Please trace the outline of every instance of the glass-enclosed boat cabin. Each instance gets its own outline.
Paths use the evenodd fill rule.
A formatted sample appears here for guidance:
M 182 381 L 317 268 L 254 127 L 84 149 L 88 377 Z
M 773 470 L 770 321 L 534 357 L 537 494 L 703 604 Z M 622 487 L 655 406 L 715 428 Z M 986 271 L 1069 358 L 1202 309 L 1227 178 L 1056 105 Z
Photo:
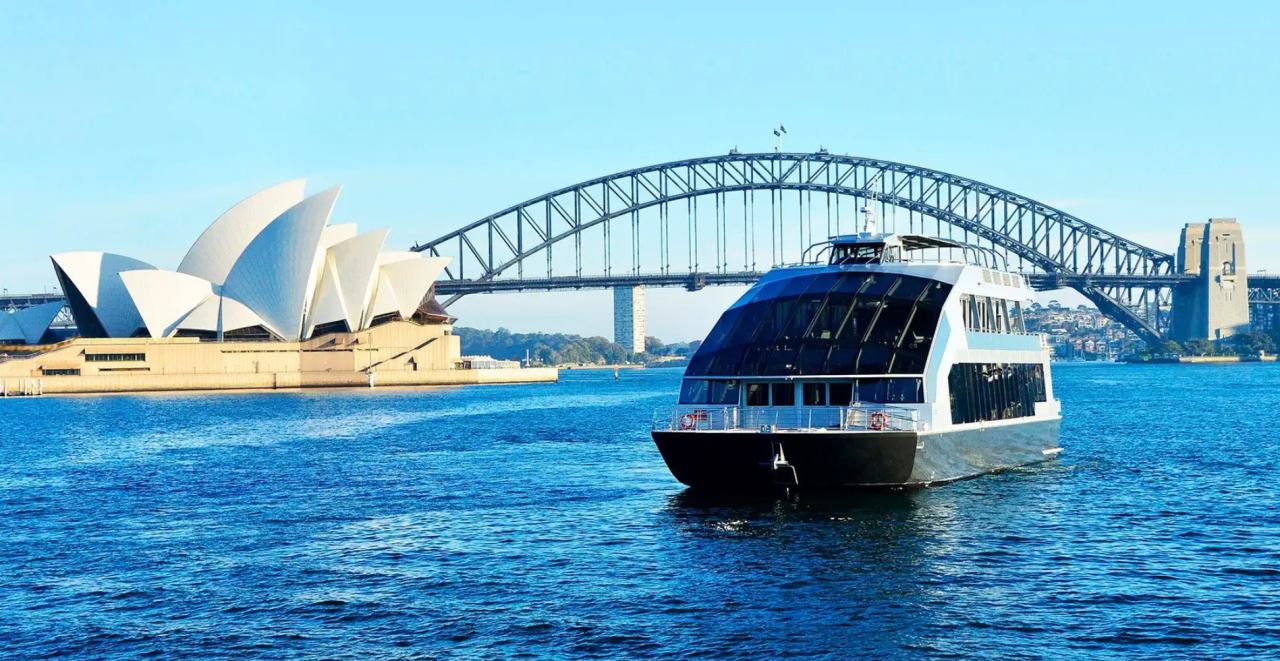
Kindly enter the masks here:
M 679 399 L 682 428 L 761 427 L 847 427 L 852 423 L 916 430 L 928 427 L 935 416 L 929 403 L 937 401 L 939 360 L 930 358 L 955 330 L 940 321 L 957 283 L 985 274 L 991 284 L 993 254 L 965 244 L 921 235 L 864 233 L 836 238 L 811 250 L 808 264 L 772 270 L 722 316 L 688 364 Z M 984 319 L 990 317 L 990 332 L 1027 335 L 1022 320 L 1022 299 L 1030 294 L 1020 279 L 1014 284 L 1006 273 L 995 275 L 996 286 L 986 285 L 992 295 L 981 298 Z M 1033 410 L 1033 385 L 1019 382 L 1037 378 L 1033 369 L 1010 369 L 1006 396 L 1018 401 L 1004 404 Z M 965 294 L 963 317 L 966 328 L 978 298 Z M 1012 343 L 1023 348 L 1040 348 L 1039 339 Z M 708 419 L 719 415 L 734 418 L 721 423 Z

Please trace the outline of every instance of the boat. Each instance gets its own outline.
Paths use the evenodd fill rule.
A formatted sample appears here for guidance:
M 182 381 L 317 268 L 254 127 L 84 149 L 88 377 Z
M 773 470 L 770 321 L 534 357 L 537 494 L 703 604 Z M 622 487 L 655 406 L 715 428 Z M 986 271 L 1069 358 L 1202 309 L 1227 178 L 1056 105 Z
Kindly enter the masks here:
M 1032 304 L 1032 289 L 1024 277 L 1008 270 L 995 251 L 966 243 L 923 235 L 876 232 L 869 212 L 864 232 L 832 238 L 807 250 L 801 263 L 771 269 L 722 315 L 687 365 L 676 406 L 655 414 L 652 437 L 674 478 L 691 488 L 708 490 L 821 489 L 930 486 L 1051 460 L 1058 455 L 1061 405 L 1054 395 L 1050 371 L 1051 352 L 1044 334 L 1027 332 L 1022 312 Z

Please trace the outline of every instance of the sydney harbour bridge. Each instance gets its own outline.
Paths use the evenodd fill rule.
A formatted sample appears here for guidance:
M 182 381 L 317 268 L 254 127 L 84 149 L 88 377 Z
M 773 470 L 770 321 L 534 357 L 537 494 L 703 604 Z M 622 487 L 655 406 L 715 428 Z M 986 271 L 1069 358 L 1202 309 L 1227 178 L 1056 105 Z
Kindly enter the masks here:
M 1145 246 L 1058 209 L 1001 188 L 953 174 L 890 161 L 829 153 L 739 153 L 735 150 L 725 155 L 683 160 L 629 170 L 568 186 L 504 209 L 426 243 L 416 244 L 411 250 L 455 258 L 435 287 L 445 306 L 468 294 L 674 285 L 692 290 L 714 285 L 750 284 L 772 266 L 800 262 L 812 244 L 860 229 L 863 208 L 877 215 L 881 230 L 927 234 L 977 245 L 994 254 L 1007 270 L 1022 273 L 1037 290 L 1072 288 L 1147 342 L 1157 342 L 1169 332 L 1172 292 L 1193 283 L 1197 276 L 1180 273 L 1174 256 Z M 1280 276 L 1249 275 L 1250 312 L 1273 321 L 1280 304 Z M 58 299 L 57 294 L 0 297 L 0 307 L 13 308 Z

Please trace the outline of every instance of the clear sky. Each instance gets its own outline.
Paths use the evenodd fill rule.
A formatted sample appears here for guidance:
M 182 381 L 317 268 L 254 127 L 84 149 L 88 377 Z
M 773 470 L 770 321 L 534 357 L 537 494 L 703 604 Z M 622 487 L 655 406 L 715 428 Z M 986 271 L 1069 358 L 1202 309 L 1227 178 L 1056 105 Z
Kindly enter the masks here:
M 978 179 L 1053 204 L 1131 239 L 1172 252 L 1182 222 L 1237 216 L 1244 225 L 1250 269 L 1280 270 L 1280 6 L 1272 2 L 1041 2 L 577 3 L 34 3 L 0 0 L 0 286 L 13 292 L 46 290 L 56 284 L 47 254 L 72 250 L 118 251 L 172 269 L 208 222 L 246 195 L 280 181 L 305 175 L 312 191 L 337 183 L 346 185 L 334 221 L 392 228 L 391 248 L 424 242 L 510 204 L 595 176 L 679 158 L 771 149 L 771 126 L 786 123 L 789 152 L 816 148 L 918 164 Z M 453 308 L 465 325 L 612 335 L 608 292 L 468 297 Z M 739 290 L 650 291 L 649 333 L 670 341 L 700 338 Z

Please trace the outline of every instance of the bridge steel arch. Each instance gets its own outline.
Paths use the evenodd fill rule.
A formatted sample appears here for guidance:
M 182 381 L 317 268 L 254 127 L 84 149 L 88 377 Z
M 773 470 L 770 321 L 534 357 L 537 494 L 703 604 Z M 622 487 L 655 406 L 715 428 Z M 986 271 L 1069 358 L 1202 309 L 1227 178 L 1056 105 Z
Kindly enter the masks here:
M 840 231 L 839 197 L 880 205 L 882 222 L 886 206 L 907 210 L 913 231 L 918 217 L 921 233 L 946 234 L 993 248 L 1045 286 L 1071 286 L 1148 342 L 1160 339 L 1157 309 L 1169 286 L 1179 280 L 1172 256 L 1126 239 L 1065 212 L 1007 190 L 953 174 L 907 164 L 821 152 L 809 154 L 791 153 L 738 154 L 689 159 L 634 169 L 572 185 L 507 208 L 412 249 L 456 258 L 437 285 L 439 292 L 451 294 L 445 306 L 467 293 L 532 289 L 582 288 L 591 286 L 680 282 L 680 270 L 672 271 L 671 205 L 685 200 L 690 259 L 685 271 L 690 283 L 750 282 L 759 272 L 756 265 L 754 208 L 749 218 L 746 209 L 760 190 L 770 192 L 770 265 L 785 262 L 785 240 L 796 233 L 800 249 Z M 704 273 L 698 262 L 699 224 L 697 198 L 715 197 L 715 265 Z M 729 194 L 743 193 L 742 269 L 729 265 L 730 228 L 727 216 Z M 603 234 L 603 274 L 583 272 L 583 236 L 590 229 Z M 623 220 L 631 240 L 630 266 L 616 274 L 612 265 L 615 227 Z M 657 207 L 657 219 L 647 233 L 659 242 L 656 265 L 643 257 L 641 211 Z M 812 194 L 827 195 L 828 231 L 815 239 L 812 227 Z M 574 246 L 574 275 L 555 276 L 553 250 L 566 241 Z M 784 224 L 781 201 L 795 191 L 803 215 L 806 194 L 809 198 L 809 233 L 801 217 Z M 546 253 L 545 278 L 533 263 L 540 253 Z M 831 230 L 831 195 L 836 196 L 836 231 Z M 926 218 L 934 221 L 934 232 L 926 231 Z

